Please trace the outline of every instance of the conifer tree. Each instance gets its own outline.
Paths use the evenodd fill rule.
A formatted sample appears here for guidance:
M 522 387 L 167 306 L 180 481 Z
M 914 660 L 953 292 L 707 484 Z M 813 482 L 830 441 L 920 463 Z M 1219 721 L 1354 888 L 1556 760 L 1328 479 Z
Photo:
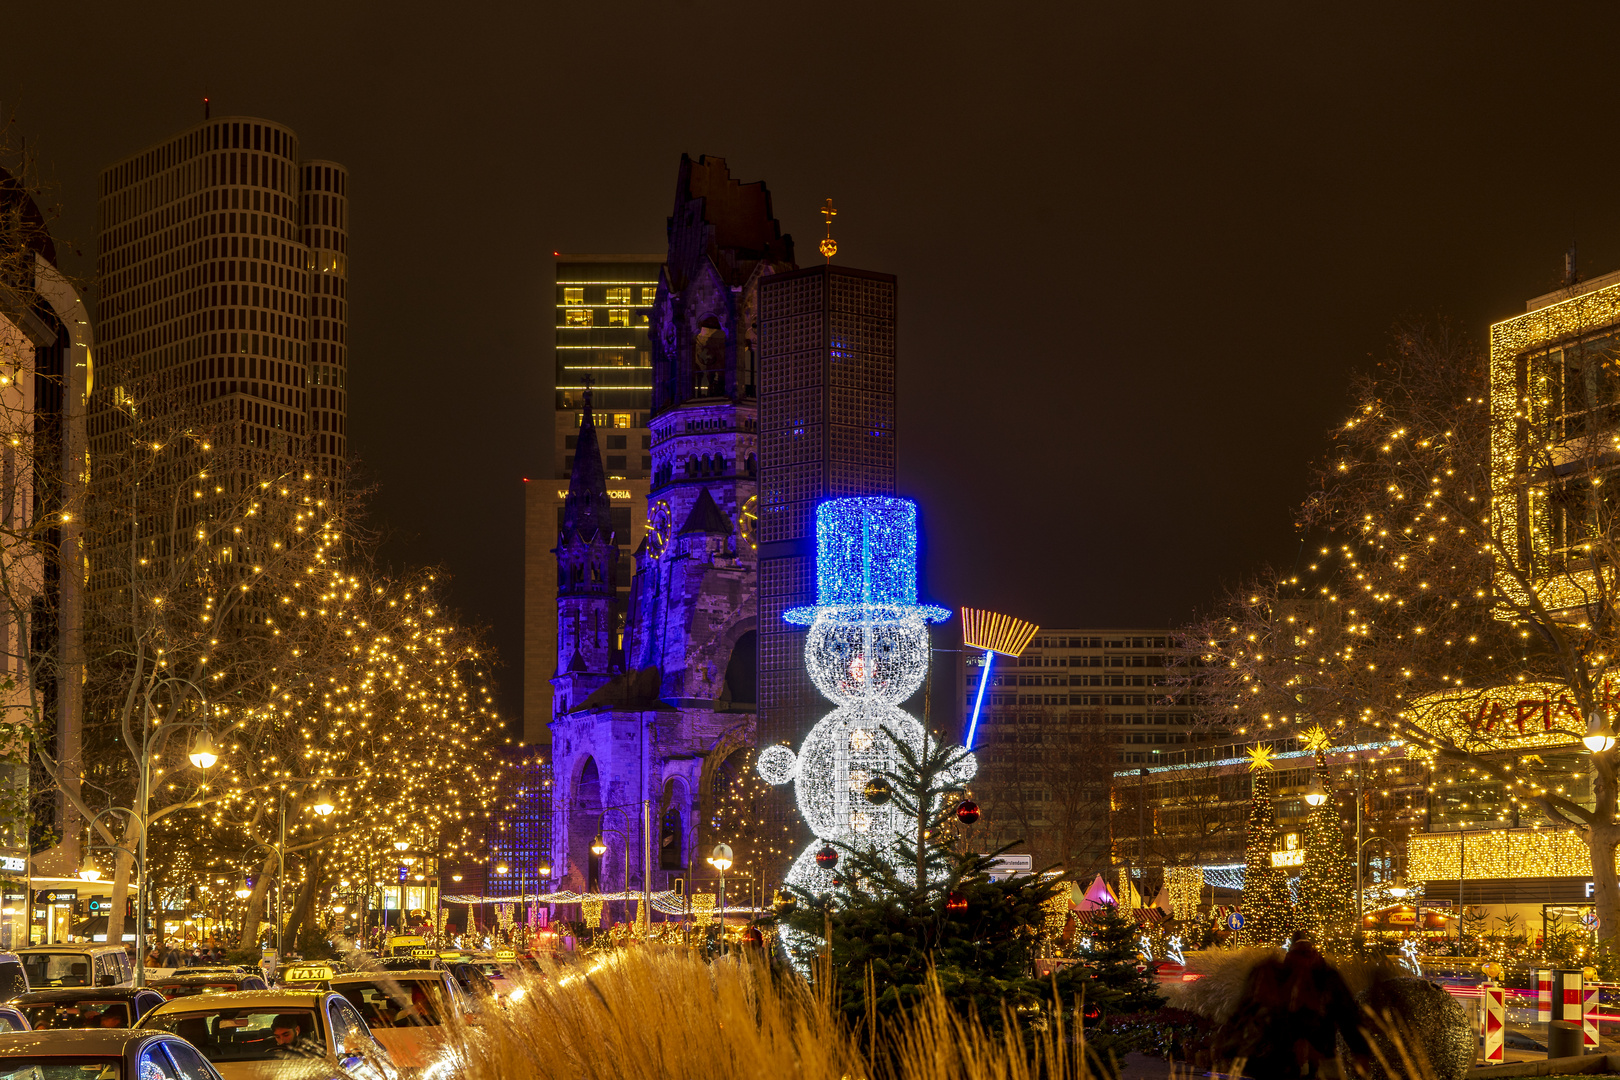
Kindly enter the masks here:
M 1085 959 L 1090 964 L 1099 983 L 1118 997 L 1108 1005 L 1110 1010 L 1127 1013 L 1152 1011 L 1165 1003 L 1140 959 L 1142 932 L 1133 919 L 1114 905 L 1107 905 L 1097 911 L 1088 933 L 1090 945 L 1084 952 Z
M 962 789 L 948 780 L 952 768 L 966 751 L 929 739 L 919 756 L 902 742 L 896 743 L 900 760 L 896 772 L 884 774 L 896 804 L 917 827 L 892 850 L 874 851 L 837 843 L 841 884 L 833 894 L 816 897 L 796 888 L 800 905 L 787 917 L 793 927 L 820 940 L 816 977 L 834 980 L 836 1001 L 848 1017 L 857 1024 L 868 1017 L 868 993 L 880 1012 L 911 1004 L 922 996 L 931 972 L 936 974 L 947 999 L 963 1017 L 976 1013 L 986 1025 L 999 1026 L 1002 1003 L 1017 1008 L 1050 1006 L 1055 980 L 1034 978 L 1033 962 L 1045 921 L 1044 901 L 1069 884 L 1064 878 L 1039 874 L 993 882 L 988 875 L 994 856 L 954 851 L 948 841 L 955 829 L 953 795 Z M 1055 976 L 1056 993 L 1065 1008 L 1083 994 L 1092 1023 L 1105 1010 L 1116 1011 L 1121 996 L 1098 983 L 1082 965 L 1073 965 Z
M 1245 880 L 1241 910 L 1244 921 L 1239 937 L 1241 944 L 1253 946 L 1279 946 L 1292 928 L 1293 912 L 1287 884 L 1283 874 L 1270 863 L 1275 822 L 1271 783 L 1273 749 L 1270 745 L 1254 746 L 1249 752 L 1252 787 L 1247 829 Z
M 1321 805 L 1312 809 L 1308 818 L 1305 840 L 1305 860 L 1299 884 L 1299 926 L 1310 933 L 1318 949 L 1326 953 L 1344 953 L 1351 945 L 1356 926 L 1357 914 L 1354 910 L 1354 874 L 1348 855 L 1335 801 L 1330 797 Z M 1324 756 L 1331 740 L 1319 725 L 1305 733 L 1306 744 L 1315 751 L 1315 781 L 1331 796 L 1332 786 Z

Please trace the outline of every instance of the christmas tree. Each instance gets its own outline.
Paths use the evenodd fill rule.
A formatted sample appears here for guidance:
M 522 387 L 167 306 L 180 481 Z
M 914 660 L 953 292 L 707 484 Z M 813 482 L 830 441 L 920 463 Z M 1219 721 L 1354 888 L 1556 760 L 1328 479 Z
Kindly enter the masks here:
M 1325 953 L 1344 953 L 1351 947 L 1356 925 L 1354 906 L 1354 876 L 1331 787 L 1325 756 L 1330 739 L 1319 725 L 1305 733 L 1306 745 L 1315 751 L 1315 784 L 1327 798 L 1309 813 L 1305 839 L 1305 860 L 1299 884 L 1299 926 L 1310 933 L 1319 950 Z
M 928 738 L 920 754 L 899 742 L 897 769 L 883 776 L 884 785 L 868 784 L 867 799 L 893 801 L 916 826 L 894 851 L 863 848 L 836 841 L 838 884 L 832 893 L 815 896 L 792 885 L 801 902 L 787 921 L 824 950 L 811 966 L 817 980 L 832 978 L 836 1002 L 854 1023 L 869 1017 L 869 1004 L 889 1014 L 922 998 L 930 974 L 936 975 L 946 998 L 961 1016 L 976 1014 L 986 1025 L 999 1026 L 1002 1003 L 1017 1009 L 1051 1006 L 1055 980 L 1034 977 L 1033 962 L 1045 920 L 1044 902 L 1069 883 L 1056 876 L 1035 875 L 992 881 L 988 873 L 994 857 L 955 850 L 949 841 L 962 827 L 955 822 L 955 798 L 961 789 L 949 781 L 952 768 L 966 751 Z M 1098 983 L 1084 967 L 1076 965 L 1057 973 L 1054 989 L 1065 1008 L 1083 994 L 1091 1024 L 1106 1010 L 1117 1011 L 1121 995 Z
M 1142 932 L 1133 919 L 1114 905 L 1107 905 L 1097 910 L 1088 934 L 1090 945 L 1084 952 L 1085 959 L 1092 967 L 1097 981 L 1117 998 L 1109 1003 L 1109 1010 L 1128 1013 L 1152 1011 L 1164 1003 L 1152 978 L 1148 975 L 1140 958 Z
M 1239 937 L 1241 944 L 1253 946 L 1279 946 L 1292 928 L 1293 912 L 1287 883 L 1284 876 L 1271 862 L 1275 818 L 1271 792 L 1272 746 L 1258 745 L 1249 750 L 1252 787 L 1247 829 L 1246 864 L 1241 910 L 1244 921 Z

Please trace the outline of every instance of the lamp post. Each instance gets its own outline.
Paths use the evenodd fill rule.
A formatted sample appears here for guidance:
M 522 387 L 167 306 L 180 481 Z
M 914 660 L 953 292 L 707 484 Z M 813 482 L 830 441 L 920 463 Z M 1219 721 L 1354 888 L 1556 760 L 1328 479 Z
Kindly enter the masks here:
M 721 951 L 725 950 L 725 874 L 733 863 L 733 850 L 727 845 L 721 842 L 713 848 L 707 861 L 719 871 L 720 941 Z

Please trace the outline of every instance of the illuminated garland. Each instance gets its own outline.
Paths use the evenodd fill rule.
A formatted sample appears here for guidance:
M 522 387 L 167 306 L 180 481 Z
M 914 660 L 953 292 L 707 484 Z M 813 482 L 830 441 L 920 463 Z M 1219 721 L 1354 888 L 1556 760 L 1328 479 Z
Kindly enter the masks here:
M 1205 881 L 1205 873 L 1197 866 L 1172 866 L 1167 868 L 1166 887 L 1171 905 L 1173 918 L 1180 921 L 1187 921 L 1196 917 Z
M 588 929 L 600 929 L 603 907 L 603 900 L 584 900 L 582 904 L 582 915 Z
M 1590 850 L 1575 829 L 1518 829 L 1502 830 L 1416 834 L 1407 841 L 1408 876 L 1411 881 L 1457 880 L 1460 864 L 1465 880 L 1537 877 L 1592 877 Z
M 716 895 L 711 893 L 697 893 L 690 896 L 692 914 L 696 926 L 703 927 L 710 925 L 714 920 L 714 914 L 716 906 Z

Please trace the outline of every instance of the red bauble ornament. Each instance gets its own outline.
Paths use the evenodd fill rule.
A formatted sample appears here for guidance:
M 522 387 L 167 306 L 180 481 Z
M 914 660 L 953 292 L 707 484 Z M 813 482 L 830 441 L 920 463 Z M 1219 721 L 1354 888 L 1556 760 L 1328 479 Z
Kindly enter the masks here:
M 948 894 L 945 907 L 949 911 L 953 911 L 958 912 L 967 910 L 968 906 L 967 899 L 959 893 L 953 891 Z
M 831 884 L 835 887 L 842 887 L 842 882 L 841 878 L 836 877 L 832 879 Z
M 815 859 L 817 865 L 825 869 L 829 869 L 837 865 L 838 859 L 838 852 L 829 845 L 817 852 Z
M 971 801 L 964 801 L 956 807 L 956 816 L 963 825 L 971 825 L 977 822 L 981 816 L 978 804 Z

